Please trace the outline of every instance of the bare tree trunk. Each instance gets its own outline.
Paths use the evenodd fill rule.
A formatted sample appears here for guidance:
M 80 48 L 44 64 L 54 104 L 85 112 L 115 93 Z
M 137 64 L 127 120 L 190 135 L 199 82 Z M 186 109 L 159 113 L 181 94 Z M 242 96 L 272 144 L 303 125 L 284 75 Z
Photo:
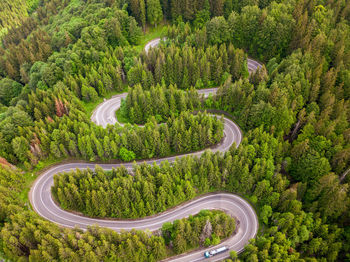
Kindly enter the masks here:
M 350 166 L 340 177 L 340 183 L 342 183 L 344 179 L 345 179 L 347 175 L 350 171 Z
M 299 119 L 295 126 L 290 137 L 290 142 L 291 142 L 295 139 L 295 135 L 296 136 L 299 129 L 301 125 L 301 121 Z

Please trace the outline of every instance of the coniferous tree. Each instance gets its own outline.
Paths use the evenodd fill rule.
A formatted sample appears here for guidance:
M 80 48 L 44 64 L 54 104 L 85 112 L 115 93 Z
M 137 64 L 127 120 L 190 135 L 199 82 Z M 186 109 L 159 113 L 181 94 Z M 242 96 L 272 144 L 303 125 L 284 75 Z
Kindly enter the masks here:
M 163 14 L 161 6 L 159 0 L 147 0 L 147 19 L 150 24 L 153 25 L 157 26 L 158 23 L 162 21 L 163 17 Z

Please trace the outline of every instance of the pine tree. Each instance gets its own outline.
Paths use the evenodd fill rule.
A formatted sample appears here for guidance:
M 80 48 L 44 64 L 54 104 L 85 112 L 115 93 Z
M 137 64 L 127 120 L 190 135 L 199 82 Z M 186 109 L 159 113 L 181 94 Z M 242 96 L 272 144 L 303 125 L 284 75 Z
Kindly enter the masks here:
M 177 232 L 177 233 L 174 240 L 173 239 L 174 251 L 178 254 L 183 253 L 186 249 L 187 248 L 186 241 L 182 233 Z M 183 223 L 182 220 L 179 220 L 179 223 Z
M 130 0 L 130 5 L 131 15 L 134 16 L 138 23 L 141 24 L 140 9 L 140 0 Z
M 52 141 L 50 145 L 50 153 L 56 158 L 60 158 L 62 155 L 58 145 L 57 146 L 56 142 Z
M 79 156 L 78 153 L 76 144 L 74 140 L 70 140 L 69 143 L 69 148 L 68 146 L 69 154 L 72 156 Z
M 163 15 L 161 6 L 159 0 L 147 0 L 147 16 L 148 22 L 152 25 L 153 25 L 157 26 L 157 22 L 158 23 L 163 19 Z
M 146 25 L 146 11 L 145 0 L 139 0 L 139 4 L 140 12 L 139 17 L 141 25 L 144 31 L 145 31 Z

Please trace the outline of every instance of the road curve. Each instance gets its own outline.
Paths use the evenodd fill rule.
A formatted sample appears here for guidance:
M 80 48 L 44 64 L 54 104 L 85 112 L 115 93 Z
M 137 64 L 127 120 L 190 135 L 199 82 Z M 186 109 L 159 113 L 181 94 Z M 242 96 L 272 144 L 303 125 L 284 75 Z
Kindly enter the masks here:
M 146 53 L 148 52 L 150 48 L 154 48 L 154 47 L 158 46 L 161 40 L 165 40 L 167 38 L 160 39 L 162 38 L 156 38 L 150 41 L 145 45 L 144 49 Z
M 90 218 L 71 213 L 62 209 L 53 201 L 51 193 L 51 188 L 54 182 L 53 178 L 56 174 L 77 169 L 94 169 L 95 163 L 77 163 L 61 164 L 47 170 L 38 177 L 34 183 L 29 193 L 29 198 L 33 208 L 38 214 L 44 218 L 61 226 L 72 228 L 76 226 L 85 229 L 90 225 L 97 224 L 102 227 L 107 227 L 117 231 L 135 229 L 144 230 L 148 229 L 152 231 L 159 229 L 163 223 L 173 221 L 197 213 L 203 209 L 221 209 L 234 216 L 237 220 L 239 224 L 236 234 L 218 246 L 226 245 L 232 250 L 241 252 L 250 239 L 256 236 L 258 228 L 258 220 L 255 212 L 248 202 L 237 195 L 225 193 L 210 194 L 202 196 L 192 201 L 187 202 L 171 210 L 152 217 L 136 220 L 116 220 L 98 219 Z M 116 110 L 120 109 L 121 99 L 127 97 L 125 93 L 113 97 L 99 105 L 91 117 L 92 121 L 99 125 L 105 127 L 109 124 L 115 124 L 117 121 L 115 115 Z M 224 138 L 219 144 L 210 148 L 214 152 L 226 152 L 235 143 L 237 147 L 242 139 L 242 134 L 238 126 L 228 118 L 224 118 Z M 198 250 L 190 253 L 168 259 L 172 261 L 198 261 L 204 259 L 203 254 L 204 250 Z M 151 164 L 155 162 L 158 164 L 165 160 L 172 162 L 176 160 L 176 158 L 188 155 L 199 156 L 205 152 L 205 150 L 200 151 L 179 156 L 170 157 L 156 160 L 142 161 L 137 162 L 137 164 L 144 163 Z M 206 260 L 207 261 L 218 261 L 230 256 L 228 251 Z M 110 170 L 122 164 L 99 164 L 103 169 Z M 205 97 L 217 90 L 216 88 L 199 90 Z M 124 163 L 123 166 L 130 170 L 132 169 L 133 163 Z M 158 45 L 153 42 L 152 46 Z
M 262 67 L 262 65 L 258 62 L 249 58 L 247 58 L 248 71 L 251 75 L 251 73 L 256 71 L 257 69 Z
M 92 117 L 91 115 L 91 120 L 98 125 L 105 127 L 109 124 L 113 125 L 117 123 L 118 122 L 116 116 L 116 111 L 120 108 L 122 99 L 126 98 L 127 94 L 128 93 L 123 93 L 114 96 L 110 99 L 104 101 L 103 103 L 99 104 L 93 112 Z M 118 124 L 122 125 L 124 124 L 120 123 Z
M 112 98 L 105 101 L 97 106 L 93 113 L 91 117 L 91 120 L 98 125 L 105 127 L 109 124 L 113 125 L 117 123 L 118 122 L 116 116 L 116 111 L 120 108 L 122 99 L 126 98 L 127 94 L 128 93 L 124 93 L 113 96 Z M 204 97 L 208 97 L 210 93 L 211 94 L 215 94 L 218 88 L 208 88 L 210 89 L 205 89 L 197 90 L 199 94 L 203 95 Z M 123 125 L 124 124 L 120 123 L 119 124 L 123 126 Z

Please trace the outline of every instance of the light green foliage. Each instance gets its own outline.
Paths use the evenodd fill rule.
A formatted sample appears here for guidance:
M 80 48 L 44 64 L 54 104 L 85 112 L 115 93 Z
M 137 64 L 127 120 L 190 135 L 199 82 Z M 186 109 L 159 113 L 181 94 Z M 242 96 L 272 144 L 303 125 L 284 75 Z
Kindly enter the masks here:
M 162 227 L 162 234 L 165 239 L 166 243 L 172 242 L 174 246 L 174 251 L 179 254 L 191 249 L 198 247 L 200 245 L 207 247 L 211 245 L 216 245 L 220 243 L 221 239 L 225 238 L 231 235 L 235 229 L 235 220 L 231 217 L 221 211 L 216 211 L 202 210 L 198 215 L 191 216 L 187 219 L 176 220 L 172 223 L 168 223 Z M 201 236 L 205 231 L 205 227 L 209 222 L 212 226 L 212 231 L 208 237 L 202 240 Z
M 209 247 L 211 244 L 210 238 L 206 238 L 204 242 L 204 246 L 207 247 Z
M 10 29 L 11 27 L 15 27 L 21 24 L 21 19 L 28 15 L 27 12 L 27 8 L 26 1 L 24 0 L 4 0 L 0 2 L 0 37 L 5 34 L 7 33 L 7 29 Z
M 28 7 L 28 13 L 32 13 L 36 10 L 39 5 L 40 0 L 26 0 L 26 3 Z
M 234 80 L 248 75 L 246 64 L 246 56 L 242 50 L 235 49 L 232 44 L 227 45 L 223 45 L 217 46 L 209 46 L 206 48 L 196 48 L 188 46 L 180 47 L 176 45 L 172 45 L 151 50 L 148 57 L 143 57 L 143 64 L 139 63 L 128 71 L 128 79 L 131 84 L 142 83 L 143 88 L 146 89 L 150 87 L 152 82 L 159 83 L 165 82 L 166 85 L 175 85 L 181 89 L 188 89 L 201 81 L 205 87 L 216 86 L 222 84 L 225 79 L 223 76 L 226 72 L 231 74 Z M 181 32 L 179 28 L 172 27 L 168 29 L 168 37 L 174 36 Z
M 19 200 L 21 199 L 17 196 L 23 187 L 24 183 L 24 179 L 23 174 L 21 174 L 20 170 L 16 170 L 9 167 L 0 166 L 0 223 L 4 223 L 10 215 L 18 212 L 22 212 L 23 210 L 24 203 Z
M 12 144 L 14 154 L 16 155 L 19 160 L 24 162 L 25 161 L 27 160 L 27 151 L 29 150 L 29 146 L 27 144 L 27 140 L 23 137 L 17 137 L 13 139 L 11 144 Z
M 219 44 L 227 42 L 229 39 L 229 34 L 228 25 L 224 17 L 215 17 L 206 24 L 206 29 L 207 33 L 208 41 L 211 44 Z
M 176 116 L 180 113 L 187 110 L 191 112 L 195 109 L 200 109 L 201 105 L 200 97 L 196 91 L 192 90 L 185 92 L 177 89 L 171 85 L 167 88 L 164 86 L 157 85 L 156 87 L 152 86 L 151 89 L 146 91 L 141 88 L 143 87 L 139 85 L 129 91 L 128 95 L 120 110 L 124 112 L 125 117 L 130 120 L 131 123 L 143 124 L 153 116 L 158 116 L 158 120 L 166 119 L 174 114 Z
M 81 94 L 84 101 L 95 101 L 98 97 L 98 95 L 94 88 L 90 86 L 83 85 L 81 89 Z
M 165 156 L 171 153 L 183 153 L 201 149 L 219 142 L 223 135 L 223 124 L 221 120 L 212 117 L 207 114 L 199 114 L 195 116 L 185 111 L 177 117 L 173 116 L 167 120 L 166 125 L 158 125 L 151 119 L 144 128 L 138 128 L 132 129 L 115 126 L 108 129 L 102 129 L 91 122 L 86 116 L 78 99 L 60 82 L 49 92 L 37 90 L 28 96 L 28 107 L 33 109 L 27 113 L 19 108 L 13 108 L 6 113 L 7 118 L 0 123 L 1 137 L 4 146 L 0 152 L 10 160 L 16 163 L 16 155 L 11 144 L 12 139 L 16 137 L 19 129 L 26 142 L 24 146 L 32 145 L 32 155 L 28 156 L 34 166 L 38 160 L 46 159 L 49 154 L 59 157 L 66 155 L 83 158 L 89 160 L 93 160 L 97 157 L 104 160 L 119 157 L 129 162 L 135 158 L 148 158 L 158 156 Z M 82 96 L 87 99 L 97 99 L 97 94 L 93 88 L 83 85 Z M 110 141 L 112 153 L 104 155 L 102 147 L 107 136 Z M 117 154 L 123 146 L 127 150 L 125 154 Z M 31 116 L 36 120 L 34 128 Z M 174 139 L 170 139 L 170 135 L 174 135 Z M 20 160 L 24 160 L 23 153 Z
M 272 208 L 270 206 L 264 205 L 262 208 L 260 215 L 261 220 L 267 225 L 268 224 L 268 220 L 271 216 L 273 212 L 272 213 Z
M 71 157 L 88 160 L 104 160 L 120 158 L 121 148 L 135 154 L 132 158 L 151 158 L 201 149 L 213 145 L 222 138 L 222 123 L 207 115 L 193 116 L 185 112 L 192 109 L 190 101 L 178 91 L 163 91 L 163 87 L 176 86 L 181 89 L 214 87 L 221 86 L 216 95 L 203 105 L 230 113 L 244 131 L 244 139 L 237 150 L 234 146 L 224 155 L 206 153 L 201 159 L 187 158 L 172 166 L 141 168 L 145 181 L 159 189 L 148 193 L 158 200 L 159 209 L 147 207 L 142 189 L 132 187 L 127 174 L 120 179 L 134 189 L 127 193 L 123 185 L 115 202 L 125 217 L 146 215 L 148 209 L 157 212 L 199 194 L 214 190 L 223 190 L 243 194 L 255 204 L 265 228 L 246 248 L 240 259 L 247 261 L 347 261 L 349 250 L 349 140 L 349 99 L 350 95 L 349 58 L 350 49 L 348 1 L 310 2 L 306 1 L 234 0 L 188 0 L 67 1 L 55 0 L 22 2 L 5 0 L 0 3 L 0 24 L 8 33 L 2 36 L 0 55 L 0 119 L 0 163 L 12 163 L 29 169 L 53 157 Z M 0 169 L 0 211 L 1 237 L 0 252 L 15 261 L 78 260 L 101 261 L 151 261 L 163 259 L 167 254 L 164 238 L 137 232 L 119 234 L 94 227 L 85 232 L 60 228 L 41 219 L 26 208 L 18 196 L 22 189 L 21 171 Z M 130 112 L 135 122 L 150 120 L 144 128 L 111 126 L 106 129 L 94 125 L 85 113 L 80 100 L 97 100 L 112 92 L 119 92 L 129 85 L 136 92 Z M 161 30 L 146 29 L 146 21 L 159 27 L 162 16 L 173 24 L 168 29 L 166 43 L 147 53 L 141 51 L 146 41 L 162 36 Z M 194 245 L 189 224 L 183 221 L 177 225 L 185 231 L 173 236 L 175 252 L 181 252 Z M 266 63 L 266 67 L 249 76 L 247 69 L 247 55 Z M 95 216 L 106 216 L 109 210 L 97 193 L 89 195 L 99 204 Z M 64 202 L 65 192 L 57 192 L 64 207 L 74 208 Z M 142 27 L 148 33 L 140 39 Z M 168 179 L 160 182 L 157 176 L 163 176 Z M 129 196 L 122 204 L 120 196 Z M 74 185 L 64 190 L 74 192 Z M 82 209 L 87 204 L 76 201 Z M 164 125 L 157 125 L 156 121 L 166 121 Z M 209 236 L 211 244 L 218 238 Z M 27 6 L 33 14 L 27 17 Z M 165 97 L 173 92 L 175 98 Z M 110 186 L 107 178 L 103 186 Z M 100 192 L 102 185 L 94 190 Z M 137 202 L 139 207 L 130 205 Z
M 196 28 L 202 28 L 210 19 L 210 14 L 209 10 L 203 9 L 205 10 L 198 11 L 196 14 L 196 19 L 194 20 L 194 24 Z
M 136 156 L 134 152 L 128 150 L 124 147 L 122 147 L 119 152 L 120 158 L 124 161 L 128 162 L 134 160 Z
M 237 252 L 232 250 L 231 252 L 230 250 L 230 258 L 234 261 L 236 261 L 238 257 Z
M 240 47 L 244 46 L 248 48 L 250 54 L 260 57 L 271 58 L 277 54 L 281 55 L 285 53 L 288 47 L 288 44 L 292 37 L 292 31 L 295 21 L 291 13 L 292 6 L 287 4 L 280 4 L 272 3 L 267 10 L 262 11 L 256 6 L 245 6 L 240 14 L 234 12 L 229 16 L 227 21 L 232 41 Z

